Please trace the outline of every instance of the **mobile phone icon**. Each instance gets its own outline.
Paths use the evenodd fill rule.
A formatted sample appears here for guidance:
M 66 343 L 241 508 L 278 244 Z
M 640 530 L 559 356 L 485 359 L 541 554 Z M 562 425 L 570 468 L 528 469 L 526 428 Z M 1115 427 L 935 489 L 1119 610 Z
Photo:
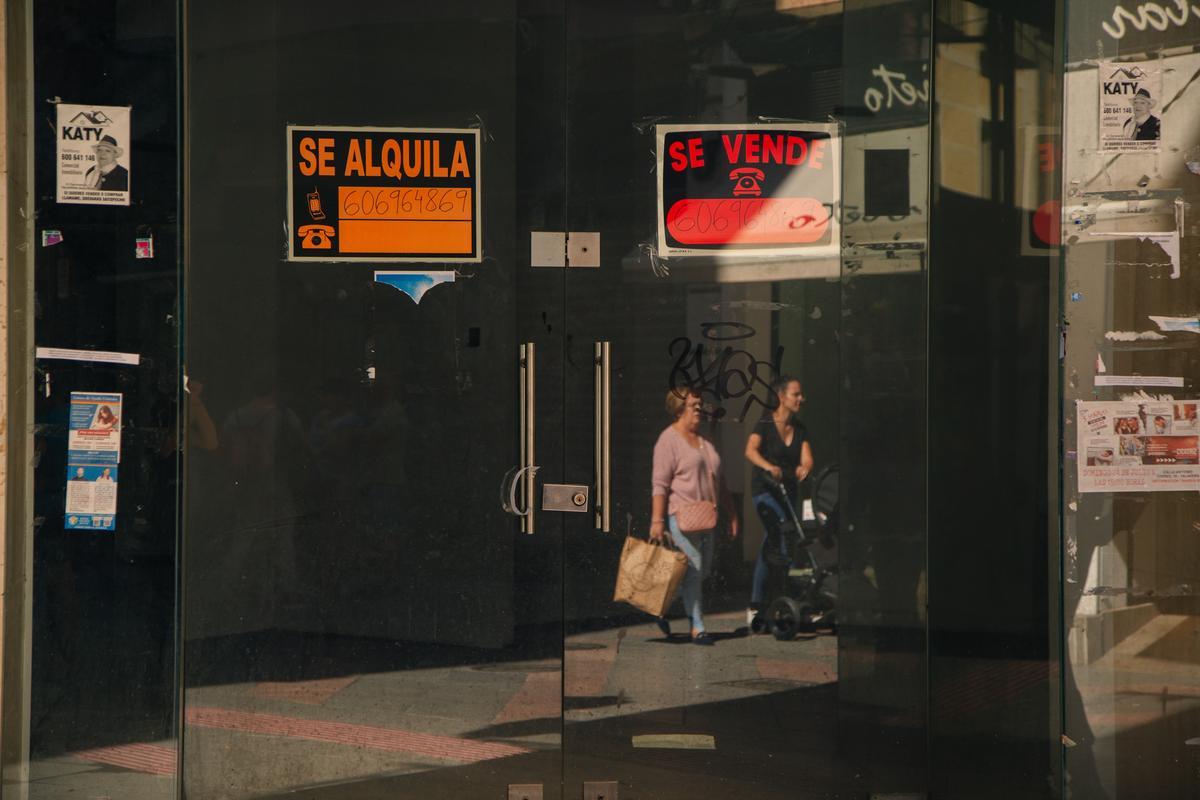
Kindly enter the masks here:
M 323 210 L 320 196 L 318 191 L 315 187 L 312 192 L 307 193 L 308 209 L 310 215 L 313 220 L 321 220 L 325 219 L 325 214 Z

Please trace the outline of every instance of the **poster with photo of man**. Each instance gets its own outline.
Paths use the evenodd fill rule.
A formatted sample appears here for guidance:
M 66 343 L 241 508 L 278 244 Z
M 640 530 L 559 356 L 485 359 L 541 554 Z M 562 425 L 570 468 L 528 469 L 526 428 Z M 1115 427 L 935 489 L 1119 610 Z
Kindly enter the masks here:
M 130 158 L 129 147 L 131 107 L 82 105 L 59 103 L 57 107 L 57 203 L 107 205 L 130 205 Z
M 1159 152 L 1162 134 L 1160 112 L 1162 101 L 1162 73 L 1156 62 L 1099 62 L 1099 143 L 1101 152 Z

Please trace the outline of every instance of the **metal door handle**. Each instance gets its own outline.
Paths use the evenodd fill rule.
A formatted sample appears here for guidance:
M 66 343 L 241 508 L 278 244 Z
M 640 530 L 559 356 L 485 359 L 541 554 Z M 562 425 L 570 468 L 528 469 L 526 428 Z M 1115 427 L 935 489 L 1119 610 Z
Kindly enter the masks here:
M 527 505 L 522 508 L 518 499 L 518 487 L 523 486 L 522 482 L 528 473 L 528 480 L 532 480 L 539 468 L 538 466 L 527 465 L 511 469 L 505 478 L 505 486 L 502 491 L 502 508 L 507 512 L 515 516 L 524 517 L 531 515 L 534 510 Z
M 535 452 L 536 393 L 535 389 L 536 345 L 532 342 L 520 344 L 520 405 L 521 409 L 520 432 L 520 468 L 514 478 L 511 497 L 513 509 L 517 509 L 516 496 L 518 483 L 522 481 L 521 488 L 524 499 L 524 508 L 520 511 L 522 532 L 528 534 L 535 533 L 535 475 L 537 470 Z
M 606 533 L 611 530 L 610 484 L 611 442 L 610 430 L 611 416 L 611 390 L 610 385 L 611 343 L 607 341 L 596 341 L 594 347 L 595 402 L 594 406 L 595 426 L 594 468 L 595 472 L 595 528 Z

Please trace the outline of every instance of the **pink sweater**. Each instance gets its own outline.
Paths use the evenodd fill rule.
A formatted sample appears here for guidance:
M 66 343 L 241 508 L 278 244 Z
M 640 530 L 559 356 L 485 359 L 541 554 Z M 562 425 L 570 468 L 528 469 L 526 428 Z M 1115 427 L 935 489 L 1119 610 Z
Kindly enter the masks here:
M 701 448 L 694 448 L 687 441 L 672 425 L 667 427 L 659 436 L 653 451 L 652 496 L 668 496 L 668 514 L 676 513 L 677 503 L 704 500 L 718 503 L 717 487 L 722 486 L 721 459 L 712 443 L 701 437 Z

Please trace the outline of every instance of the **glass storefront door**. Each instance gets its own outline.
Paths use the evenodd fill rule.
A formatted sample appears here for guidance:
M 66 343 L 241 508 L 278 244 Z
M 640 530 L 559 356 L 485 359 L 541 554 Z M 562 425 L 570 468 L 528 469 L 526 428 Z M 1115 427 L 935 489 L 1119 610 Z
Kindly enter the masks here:
M 550 12 L 519 15 L 516 3 L 343 4 L 333 17 L 327 3 L 192 3 L 185 21 L 190 240 L 187 359 L 192 417 L 211 420 L 211 447 L 194 440 L 188 454 L 184 554 L 183 789 L 189 798 L 254 797 L 305 789 L 307 796 L 345 797 L 387 777 L 390 796 L 491 797 L 507 783 L 559 783 L 561 635 L 559 530 L 553 518 L 540 519 L 532 536 L 501 505 L 507 473 L 518 464 L 520 342 L 533 342 L 527 365 L 536 369 L 537 455 L 542 470 L 557 469 L 555 352 L 560 348 L 562 270 L 529 271 L 529 227 L 561 227 L 560 102 L 555 98 L 562 18 Z M 481 261 L 465 257 L 428 262 L 284 260 L 288 125 L 343 129 L 342 147 L 364 126 L 389 130 L 406 154 L 448 129 L 477 144 L 479 158 L 452 162 L 451 146 L 410 159 L 401 199 L 366 190 L 355 197 L 323 188 L 324 165 L 296 174 L 302 225 L 327 225 L 340 244 L 354 232 L 343 220 L 355 202 L 362 228 L 410 225 L 437 248 L 441 231 L 463 223 L 441 218 L 450 203 L 422 184 L 459 170 L 479 193 Z M 299 254 L 323 240 L 293 229 Z M 374 150 L 356 180 L 368 185 Z M 330 134 L 314 133 L 319 154 Z
M 570 267 L 566 277 L 565 481 L 595 475 L 600 513 L 568 516 L 565 552 L 564 797 L 593 781 L 618 781 L 623 797 L 925 797 L 924 473 L 896 474 L 895 464 L 920 464 L 924 450 L 924 319 L 928 102 L 873 104 L 870 74 L 882 59 L 919 81 L 929 71 L 929 18 L 926 4 L 582 2 L 568 3 L 568 219 L 571 233 L 598 233 L 599 268 Z M 668 612 L 669 634 L 648 614 L 610 600 L 623 540 L 653 533 L 660 524 L 690 560 L 678 599 Z M 716 499 L 722 513 L 713 532 L 685 533 L 685 506 L 698 499 Z M 846 502 L 848 485 L 872 501 Z M 799 205 L 806 196 L 817 201 L 813 218 Z

